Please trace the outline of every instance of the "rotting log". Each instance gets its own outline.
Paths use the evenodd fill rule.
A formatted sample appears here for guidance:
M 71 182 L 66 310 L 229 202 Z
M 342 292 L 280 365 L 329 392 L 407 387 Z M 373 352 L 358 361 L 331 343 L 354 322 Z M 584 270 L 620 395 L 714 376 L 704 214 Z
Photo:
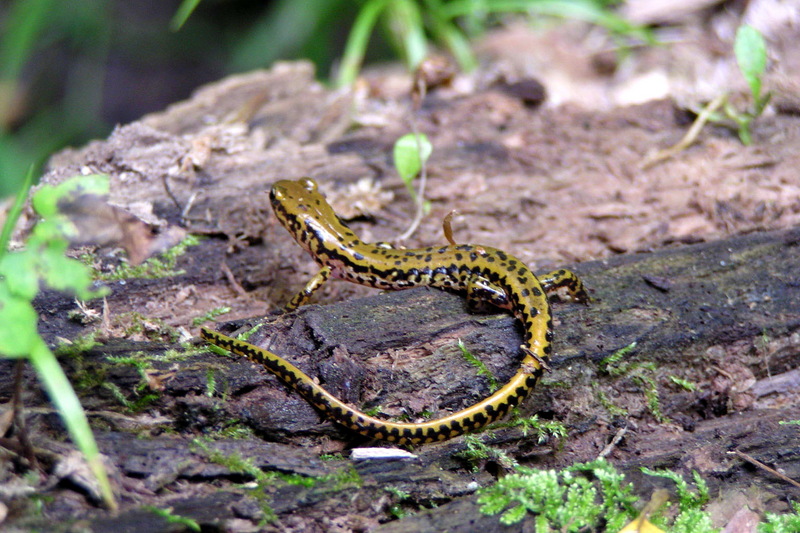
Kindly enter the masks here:
M 777 421 L 800 418 L 800 411 L 790 400 L 767 409 L 754 397 L 747 404 L 748 387 L 769 393 L 768 375 L 781 375 L 797 367 L 800 317 L 800 230 L 750 235 L 645 254 L 628 255 L 574 266 L 592 292 L 593 302 L 588 306 L 555 303 L 556 341 L 552 369 L 520 411 L 525 415 L 535 413 L 565 422 L 571 434 L 567 442 L 542 446 L 518 428 L 498 429 L 486 441 L 532 466 L 547 468 L 593 459 L 623 426 L 627 432 L 607 457 L 635 480 L 642 497 L 665 482 L 640 475 L 639 466 L 672 468 L 684 474 L 695 468 L 709 481 L 712 491 L 757 488 L 767 503 L 798 496 L 797 489 L 727 453 L 737 449 L 797 480 L 800 476 L 800 439 L 794 426 L 780 426 Z M 516 370 L 520 334 L 513 318 L 505 314 L 467 314 L 462 296 L 426 289 L 379 294 L 323 306 L 311 305 L 289 314 L 268 317 L 251 341 L 283 354 L 339 396 L 360 407 L 378 406 L 389 415 L 430 409 L 436 414 L 466 406 L 489 392 L 487 381 L 461 358 L 454 343 L 460 338 L 502 382 Z M 351 445 L 364 444 L 363 439 L 322 419 L 303 399 L 248 362 L 207 353 L 181 364 L 182 370 L 163 383 L 170 400 L 162 400 L 161 412 L 186 432 L 211 430 L 220 420 L 237 417 L 264 438 L 284 442 L 271 444 L 253 438 L 216 444 L 226 454 L 235 453 L 252 458 L 261 469 L 326 479 L 350 465 L 347 459 L 317 462 L 318 448 L 295 447 L 336 438 Z M 495 523 L 478 512 L 473 481 L 489 485 L 497 465 L 474 475 L 456 454 L 465 448 L 461 438 L 417 448 L 418 459 L 355 464 L 362 483 L 343 486 L 322 482 L 308 489 L 279 483 L 268 503 L 280 517 L 301 516 L 309 523 L 322 524 L 332 516 L 359 515 L 372 527 L 384 520 L 391 501 L 384 488 L 395 487 L 412 494 L 405 506 L 439 504 L 438 508 L 383 525 L 389 531 L 428 531 Z M 99 439 L 101 449 L 117 466 L 119 479 L 142 479 L 141 491 L 156 491 L 175 481 L 198 483 L 242 480 L 241 475 L 212 462 L 185 438 L 151 436 L 150 445 L 131 434 L 115 431 Z M 170 502 L 182 515 L 215 524 L 235 516 L 258 520 L 263 511 L 248 494 L 231 488 L 217 514 L 208 512 L 212 501 L 190 495 Z M 636 346 L 623 361 L 653 364 L 662 412 L 671 422 L 657 423 L 643 400 L 642 385 L 625 373 L 615 377 L 601 371 L 601 360 L 634 342 Z M 208 399 L 201 391 L 209 369 L 213 369 L 226 399 Z M 127 349 L 119 344 L 97 347 L 84 355 L 83 366 Z M 628 410 L 628 416 L 611 415 L 599 400 L 599 391 Z M 697 383 L 699 390 L 689 393 L 669 384 L 671 374 Z M 107 376 L 130 389 L 135 381 L 135 369 Z M 780 347 L 772 352 L 758 353 L 765 338 Z M 137 524 L 139 511 L 132 509 L 118 518 Z M 137 288 L 147 294 L 160 281 L 144 282 Z M 170 371 L 174 363 L 160 363 L 155 370 Z M 103 418 L 95 399 L 91 416 Z M 112 523 L 98 519 L 98 531 Z M 197 248 L 219 246 L 211 240 Z M 720 375 L 734 381 L 720 385 Z M 113 429 L 116 419 L 104 418 Z M 777 396 L 792 398 L 785 389 Z

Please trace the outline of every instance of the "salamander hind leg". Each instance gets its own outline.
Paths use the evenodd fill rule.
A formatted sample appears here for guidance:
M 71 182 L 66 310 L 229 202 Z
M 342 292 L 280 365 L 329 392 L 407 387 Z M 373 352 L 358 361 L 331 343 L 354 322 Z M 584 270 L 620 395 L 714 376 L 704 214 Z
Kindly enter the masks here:
M 560 269 L 538 277 L 539 281 L 546 292 L 551 295 L 558 294 L 562 291 L 566 293 L 572 301 L 580 303 L 589 304 L 590 298 L 581 280 L 576 274 L 569 270 L 564 269 Z

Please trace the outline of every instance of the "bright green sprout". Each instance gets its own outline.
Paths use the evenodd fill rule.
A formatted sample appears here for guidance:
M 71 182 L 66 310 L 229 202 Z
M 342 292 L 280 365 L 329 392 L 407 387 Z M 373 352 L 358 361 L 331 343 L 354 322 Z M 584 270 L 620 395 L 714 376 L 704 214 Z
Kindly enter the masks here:
M 486 367 L 485 363 L 471 353 L 461 339 L 458 339 L 457 345 L 461 352 L 463 357 L 466 361 L 477 369 L 477 374 L 480 376 L 485 376 L 489 382 L 489 389 L 493 394 L 499 387 L 498 381 L 488 368 Z

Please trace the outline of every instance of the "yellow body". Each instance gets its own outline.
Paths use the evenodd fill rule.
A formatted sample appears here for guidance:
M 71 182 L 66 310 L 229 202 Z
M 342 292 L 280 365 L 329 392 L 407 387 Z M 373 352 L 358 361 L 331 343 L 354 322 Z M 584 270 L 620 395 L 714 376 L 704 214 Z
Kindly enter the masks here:
M 506 385 L 481 402 L 446 417 L 421 423 L 396 423 L 376 419 L 348 406 L 323 389 L 304 373 L 279 356 L 245 342 L 202 328 L 202 337 L 211 343 L 263 365 L 329 417 L 339 423 L 369 437 L 401 444 L 412 444 L 444 440 L 481 427 L 501 417 L 525 399 L 541 375 L 551 352 L 552 322 L 546 291 L 565 287 L 575 301 L 587 302 L 588 298 L 579 279 L 569 271 L 560 270 L 539 279 L 520 261 L 502 251 L 485 246 L 453 245 L 415 249 L 395 249 L 384 245 L 364 243 L 339 219 L 311 179 L 306 178 L 296 181 L 281 180 L 273 186 L 270 197 L 275 214 L 297 241 L 323 268 L 287 306 L 293 308 L 303 304 L 323 282 L 331 276 L 376 288 L 397 290 L 423 285 L 464 292 L 471 304 L 487 303 L 509 310 L 522 322 L 524 330 L 523 357 L 520 369 Z

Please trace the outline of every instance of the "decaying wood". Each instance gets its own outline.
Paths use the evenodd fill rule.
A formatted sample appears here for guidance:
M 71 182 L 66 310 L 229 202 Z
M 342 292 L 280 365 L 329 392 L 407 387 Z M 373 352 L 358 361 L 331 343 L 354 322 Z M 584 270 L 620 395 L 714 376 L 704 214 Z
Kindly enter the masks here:
M 728 454 L 737 449 L 800 480 L 800 440 L 793 426 L 780 426 L 777 421 L 800 418 L 798 408 L 768 409 L 741 403 L 749 388 L 715 383 L 721 373 L 734 375 L 743 357 L 763 357 L 763 370 L 750 375 L 758 380 L 787 371 L 796 362 L 800 296 L 795 274 L 800 267 L 800 230 L 750 236 L 574 266 L 591 289 L 592 305 L 555 304 L 557 339 L 552 371 L 522 408 L 524 415 L 538 412 L 567 422 L 571 435 L 567 443 L 541 446 L 519 429 L 499 429 L 486 441 L 531 464 L 544 468 L 594 458 L 622 424 L 630 430 L 608 458 L 627 473 L 646 499 L 651 488 L 669 484 L 640 474 L 640 466 L 701 472 L 714 491 L 758 488 L 764 500 L 797 497 L 796 489 Z M 379 405 L 385 413 L 460 408 L 488 393 L 487 384 L 460 357 L 454 343 L 460 337 L 502 382 L 515 370 L 519 333 L 512 318 L 505 315 L 469 315 L 461 297 L 426 289 L 380 294 L 324 306 L 308 306 L 294 313 L 266 318 L 266 324 L 251 340 L 289 357 L 332 391 L 356 405 Z M 247 362 L 209 354 L 194 359 L 164 385 L 175 401 L 163 407 L 183 430 L 216 427 L 235 416 L 266 438 L 287 442 L 279 445 L 252 439 L 208 443 L 212 450 L 248 457 L 265 470 L 325 478 L 351 466 L 347 460 L 318 461 L 318 448 L 301 448 L 290 443 L 319 441 L 321 435 L 355 444 L 364 440 L 323 420 L 302 399 Z M 462 439 L 415 449 L 419 459 L 353 464 L 363 482 L 334 489 L 329 481 L 305 488 L 277 483 L 268 505 L 283 518 L 301 512 L 307 521 L 320 524 L 339 508 L 352 520 L 355 513 L 374 527 L 391 499 L 386 496 L 386 486 L 410 492 L 409 506 L 439 504 L 438 508 L 382 526 L 387 531 L 433 531 L 496 523 L 478 512 L 473 482 L 491 484 L 489 472 L 467 473 L 456 453 L 465 448 Z M 242 475 L 215 463 L 187 437 L 154 437 L 144 442 L 123 432 L 100 436 L 100 446 L 125 477 L 142 480 L 137 491 L 148 495 L 175 481 L 236 480 Z M 210 524 L 242 515 L 257 520 L 262 510 L 247 493 L 231 486 L 219 493 L 171 500 L 176 513 Z M 658 425 L 643 405 L 642 389 L 627 373 L 615 378 L 600 371 L 600 360 L 636 341 L 625 362 L 654 362 L 662 410 L 673 422 Z M 208 370 L 213 368 L 227 400 L 211 399 L 201 393 Z M 756 347 L 762 337 L 795 339 L 773 355 L 758 355 Z M 628 408 L 630 416 L 612 416 L 599 405 L 598 390 Z M 692 376 L 699 389 L 692 394 L 670 385 L 667 375 Z M 143 511 L 132 510 L 113 521 L 97 520 L 98 529 L 143 518 Z M 124 391 L 133 388 L 138 377 L 134 370 L 111 377 Z M 89 352 L 98 356 L 110 353 L 101 347 Z

